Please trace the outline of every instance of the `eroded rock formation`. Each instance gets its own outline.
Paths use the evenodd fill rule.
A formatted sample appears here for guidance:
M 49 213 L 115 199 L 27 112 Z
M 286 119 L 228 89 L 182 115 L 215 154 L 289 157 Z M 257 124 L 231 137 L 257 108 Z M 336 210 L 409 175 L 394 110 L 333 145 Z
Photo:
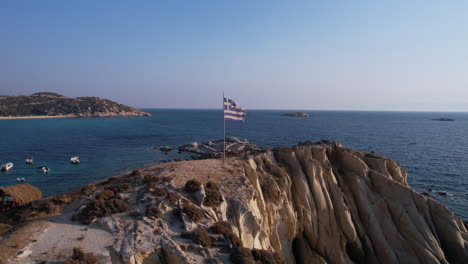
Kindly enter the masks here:
M 128 212 L 95 218 L 86 232 L 105 231 L 110 238 L 99 245 L 96 239 L 85 243 L 89 250 L 100 249 L 94 252 L 109 263 L 147 263 L 151 262 L 172 263 L 228 263 L 234 260 L 239 263 L 239 258 L 232 258 L 236 248 L 258 249 L 264 250 L 253 252 L 254 259 L 263 254 L 278 263 L 282 260 L 288 263 L 468 263 L 468 234 L 464 223 L 445 207 L 432 199 L 416 192 L 408 186 L 406 172 L 394 161 L 378 155 L 355 151 L 332 142 L 304 143 L 294 147 L 268 150 L 263 153 L 230 159 L 223 165 L 221 160 L 186 161 L 161 165 L 100 182 L 86 196 L 75 200 L 70 206 L 70 214 L 78 214 L 105 189 L 113 190 L 111 199 L 118 199 L 128 204 L 132 209 Z M 46 231 L 38 240 L 22 251 L 30 253 L 13 259 L 12 263 L 25 263 L 40 260 L 57 260 L 57 256 L 41 255 L 49 247 L 61 248 L 62 253 L 82 243 L 64 235 L 64 240 L 74 242 L 51 244 Z M 199 188 L 193 183 L 189 189 L 184 188 L 185 183 L 194 177 L 202 184 Z M 157 208 L 148 214 L 148 207 Z M 126 184 L 127 188 L 120 188 L 121 184 Z

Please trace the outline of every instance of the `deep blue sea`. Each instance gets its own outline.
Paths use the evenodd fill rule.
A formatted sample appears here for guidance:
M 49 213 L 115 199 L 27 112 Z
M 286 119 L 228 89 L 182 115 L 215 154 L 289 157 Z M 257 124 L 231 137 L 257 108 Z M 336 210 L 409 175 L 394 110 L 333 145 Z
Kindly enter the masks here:
M 222 116 L 220 110 L 187 110 L 145 109 L 154 115 L 150 117 L 75 119 L 0 120 L 0 162 L 14 162 L 14 168 L 9 172 L 0 172 L 0 186 L 16 184 L 16 177 L 24 177 L 30 183 L 38 187 L 48 196 L 71 190 L 91 182 L 135 169 L 159 164 L 161 160 L 174 159 L 182 156 L 175 151 L 165 154 L 150 147 L 167 145 L 175 147 L 189 142 L 214 140 L 222 137 Z M 389 112 L 329 111 L 307 111 L 313 115 L 309 118 L 300 118 L 279 116 L 283 111 L 250 110 L 245 123 L 227 121 L 227 135 L 246 139 L 262 147 L 289 146 L 305 140 L 317 141 L 323 139 L 338 141 L 346 146 L 365 151 L 373 151 L 391 158 L 408 170 L 410 185 L 418 191 L 423 191 L 430 187 L 435 191 L 445 191 L 454 196 L 441 197 L 433 193 L 434 198 L 445 204 L 453 211 L 464 219 L 468 221 L 468 113 Z M 454 122 L 440 122 L 430 120 L 444 115 L 457 120 Z M 48 174 L 36 172 L 35 167 L 41 165 L 50 167 L 52 171 Z M 70 164 L 69 158 L 75 155 L 80 156 L 81 164 L 75 166 Z M 24 159 L 28 156 L 34 157 L 36 164 L 32 166 L 25 164 Z

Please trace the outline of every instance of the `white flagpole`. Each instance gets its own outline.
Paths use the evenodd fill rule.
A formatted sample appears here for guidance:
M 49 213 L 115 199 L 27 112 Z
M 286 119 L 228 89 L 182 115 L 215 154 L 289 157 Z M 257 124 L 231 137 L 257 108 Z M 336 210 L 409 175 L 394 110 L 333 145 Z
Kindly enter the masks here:
M 224 101 L 225 99 L 224 94 L 224 90 L 223 93 L 223 107 L 222 105 L 223 113 L 223 164 L 225 164 L 226 158 L 226 152 L 225 154 L 226 148 L 226 143 L 225 139 L 226 131 L 225 133 L 226 128 L 225 123 L 225 108 Z

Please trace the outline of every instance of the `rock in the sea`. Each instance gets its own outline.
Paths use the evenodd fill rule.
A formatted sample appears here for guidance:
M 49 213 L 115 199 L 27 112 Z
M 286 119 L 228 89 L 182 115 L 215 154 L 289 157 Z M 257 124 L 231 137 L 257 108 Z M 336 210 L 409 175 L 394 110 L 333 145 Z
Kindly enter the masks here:
M 163 146 L 159 148 L 161 151 L 165 152 L 169 152 L 173 150 L 173 148 L 169 146 Z
M 203 143 L 199 143 L 195 142 L 183 145 L 179 147 L 179 151 L 183 152 L 194 153 L 200 155 L 199 158 L 218 158 L 222 156 L 224 145 L 224 139 L 220 139 L 215 141 L 210 141 Z M 257 152 L 262 151 L 262 149 L 253 144 L 249 143 L 246 139 L 242 140 L 235 137 L 230 137 L 225 139 L 226 147 L 226 154 L 229 156 L 237 156 L 244 155 L 253 154 Z

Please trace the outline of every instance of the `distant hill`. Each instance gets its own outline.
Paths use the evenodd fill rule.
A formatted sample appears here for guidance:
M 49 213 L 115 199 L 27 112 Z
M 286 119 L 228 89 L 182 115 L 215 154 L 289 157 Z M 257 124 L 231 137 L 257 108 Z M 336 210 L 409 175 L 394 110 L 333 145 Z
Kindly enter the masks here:
M 149 116 L 150 114 L 135 108 L 123 105 L 109 100 L 96 97 L 85 97 L 71 98 L 59 94 L 47 92 L 42 92 L 23 96 L 0 96 L 0 116 L 59 116 L 82 117 L 117 117 L 140 116 Z

